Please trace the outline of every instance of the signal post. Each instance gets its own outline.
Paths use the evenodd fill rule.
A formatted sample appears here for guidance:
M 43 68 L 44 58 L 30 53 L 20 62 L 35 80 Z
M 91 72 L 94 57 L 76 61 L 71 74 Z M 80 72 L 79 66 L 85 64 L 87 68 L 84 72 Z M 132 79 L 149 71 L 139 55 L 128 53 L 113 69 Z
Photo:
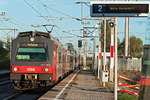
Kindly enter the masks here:
M 79 52 L 79 69 L 81 69 L 81 52 L 82 44 L 82 40 L 78 40 L 78 44 Z

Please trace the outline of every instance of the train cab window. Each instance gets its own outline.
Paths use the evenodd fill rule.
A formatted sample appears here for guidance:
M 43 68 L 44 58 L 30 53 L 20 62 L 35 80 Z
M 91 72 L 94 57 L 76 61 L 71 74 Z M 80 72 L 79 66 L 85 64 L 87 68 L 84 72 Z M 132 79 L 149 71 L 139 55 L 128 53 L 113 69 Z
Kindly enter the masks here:
M 36 61 L 43 61 L 47 60 L 47 56 L 45 48 L 19 48 L 16 56 L 16 60 L 21 60 Z

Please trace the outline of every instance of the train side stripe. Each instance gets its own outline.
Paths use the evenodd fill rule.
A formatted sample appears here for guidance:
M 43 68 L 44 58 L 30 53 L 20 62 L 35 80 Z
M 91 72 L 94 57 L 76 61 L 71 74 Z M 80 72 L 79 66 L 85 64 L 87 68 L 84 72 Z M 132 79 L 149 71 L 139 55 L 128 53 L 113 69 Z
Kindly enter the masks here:
M 15 66 L 11 66 L 11 72 L 14 73 L 53 73 L 53 69 L 52 66 Z M 47 72 L 45 72 L 44 69 L 47 68 L 50 70 Z M 14 71 L 14 69 L 15 67 L 18 68 L 18 71 Z

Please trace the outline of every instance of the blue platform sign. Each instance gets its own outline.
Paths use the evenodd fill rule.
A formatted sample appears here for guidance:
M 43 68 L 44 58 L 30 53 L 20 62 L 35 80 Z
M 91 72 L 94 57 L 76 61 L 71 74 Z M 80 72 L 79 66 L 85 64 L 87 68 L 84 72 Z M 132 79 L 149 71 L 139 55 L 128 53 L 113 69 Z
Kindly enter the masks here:
M 106 11 L 106 5 L 100 5 L 102 4 L 98 5 L 93 5 L 93 13 L 105 13 Z
M 99 3 L 92 3 L 91 6 L 91 17 L 147 17 L 149 12 L 149 3 L 144 3 L 146 2 L 142 3 L 142 2 L 138 3 L 134 2 L 136 3 L 132 2 L 131 3 L 129 2 L 122 2 L 124 3 L 120 2 L 116 3 L 112 2 L 114 3 L 104 2 L 105 3 L 101 2 Z

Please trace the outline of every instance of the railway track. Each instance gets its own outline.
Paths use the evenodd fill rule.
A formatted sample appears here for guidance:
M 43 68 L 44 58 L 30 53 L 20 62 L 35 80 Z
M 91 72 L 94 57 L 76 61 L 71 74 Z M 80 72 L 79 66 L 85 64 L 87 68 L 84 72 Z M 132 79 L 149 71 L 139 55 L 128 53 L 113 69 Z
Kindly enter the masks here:
M 0 81 L 4 79 L 4 78 L 8 78 L 10 74 L 10 71 L 0 71 Z
M 16 97 L 22 94 L 24 92 L 17 92 L 19 93 L 15 93 L 9 96 L 6 96 L 8 97 L 1 99 L 4 100 L 11 100 Z
M 11 90 L 6 91 L 8 90 L 3 91 L 6 93 L 4 93 L 3 94 L 1 99 L 0 100 L 36 100 L 43 95 L 49 90 L 58 84 L 61 80 L 59 82 L 51 86 L 47 87 L 38 88 L 33 90 L 23 91 L 18 91 L 13 88 L 11 84 L 4 85 L 0 85 L 0 86 L 0 90 L 3 90 L 1 88 L 9 87 L 7 88 Z M 7 81 L 0 81 L 0 84 L 3 82 L 4 83 Z M 1 96 L 1 92 L 0 92 L 0 96 L 1 97 Z M 11 93 L 7 93 L 8 91 Z M 11 83 L 10 81 L 9 83 Z
M 9 76 L 10 72 L 11 71 L 0 71 L 0 86 L 7 84 L 11 83 L 10 82 Z
M 4 77 L 0 79 L 0 86 L 6 85 L 11 83 L 9 76 L 5 77 Z M 1 75 L 3 75 L 2 73 Z
M 0 86 L 6 85 L 11 83 L 11 81 L 9 80 L 4 81 L 0 82 Z
M 9 81 L 9 77 L 1 79 L 0 82 L 0 100 L 36 100 L 43 95 L 52 88 L 54 87 L 65 78 L 67 77 L 67 76 L 63 78 L 59 81 L 59 82 L 53 85 L 48 87 L 44 87 L 32 90 L 26 91 L 18 91 L 14 89 L 12 85 L 10 79 Z
M 50 89 L 53 87 L 47 87 L 45 88 L 40 88 L 28 91 L 16 91 L 7 96 L 4 97 L 0 100 L 36 100 L 43 95 Z

